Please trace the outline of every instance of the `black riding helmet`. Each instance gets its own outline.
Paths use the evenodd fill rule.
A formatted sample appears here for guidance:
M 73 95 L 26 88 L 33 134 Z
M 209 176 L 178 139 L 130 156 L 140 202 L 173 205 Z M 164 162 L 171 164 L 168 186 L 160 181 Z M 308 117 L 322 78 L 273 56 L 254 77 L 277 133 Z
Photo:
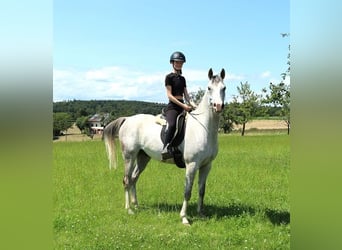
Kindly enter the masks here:
M 181 52 L 177 51 L 173 53 L 170 57 L 170 63 L 173 63 L 175 61 L 181 61 L 185 63 L 186 61 L 185 55 Z

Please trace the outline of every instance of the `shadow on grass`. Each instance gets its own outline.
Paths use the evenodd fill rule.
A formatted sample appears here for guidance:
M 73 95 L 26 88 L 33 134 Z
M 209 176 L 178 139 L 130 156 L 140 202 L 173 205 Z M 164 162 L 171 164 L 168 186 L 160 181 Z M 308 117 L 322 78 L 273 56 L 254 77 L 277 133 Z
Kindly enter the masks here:
M 266 209 L 265 214 L 272 223 L 272 224 L 277 225 L 285 224 L 286 225 L 290 223 L 290 213 L 286 211 L 279 211 L 268 209 Z
M 239 217 L 245 215 L 254 215 L 255 213 L 255 209 L 249 206 L 244 205 L 240 204 L 231 204 L 228 206 L 220 206 L 212 205 L 208 204 L 210 205 L 205 205 L 204 210 L 205 208 L 205 213 L 209 218 L 214 217 L 218 219 L 230 217 Z M 196 209 L 197 207 L 194 204 L 193 208 L 195 213 L 196 212 L 197 214 Z
M 224 218 L 246 216 L 244 215 L 249 215 L 254 216 L 258 210 L 253 207 L 241 204 L 230 204 L 227 206 L 220 206 L 209 204 L 204 206 L 206 218 L 215 218 L 219 220 Z M 277 225 L 285 224 L 286 225 L 290 223 L 290 213 L 286 211 L 279 211 L 270 209 L 266 209 L 263 212 L 268 219 L 269 219 L 272 224 Z M 152 205 L 152 208 L 159 210 L 161 212 L 174 212 L 179 213 L 181 209 L 181 205 L 162 203 Z M 187 213 L 190 217 L 194 217 L 198 216 L 197 211 L 197 204 L 189 204 Z
M 254 215 L 255 213 L 255 209 L 251 207 L 242 205 L 240 204 L 230 204 L 230 205 L 226 207 L 213 205 L 205 205 L 204 209 L 205 209 L 204 213 L 210 218 L 215 217 L 219 219 L 221 218 L 228 217 L 236 217 L 241 216 L 245 214 L 249 214 Z M 156 209 L 157 209 L 162 212 L 180 212 L 182 206 L 173 204 L 159 203 L 160 204 L 155 204 L 151 206 Z M 197 204 L 189 204 L 187 212 L 189 216 L 197 216 Z

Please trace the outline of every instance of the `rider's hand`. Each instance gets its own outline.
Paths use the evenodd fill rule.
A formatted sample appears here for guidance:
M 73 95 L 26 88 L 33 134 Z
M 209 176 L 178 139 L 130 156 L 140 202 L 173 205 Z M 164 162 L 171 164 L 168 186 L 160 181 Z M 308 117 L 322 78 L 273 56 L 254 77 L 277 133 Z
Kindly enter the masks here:
M 197 105 L 192 101 L 190 101 L 190 106 L 191 106 L 193 110 L 197 108 Z
M 188 112 L 190 112 L 193 108 L 190 106 L 186 104 L 184 106 L 184 110 Z

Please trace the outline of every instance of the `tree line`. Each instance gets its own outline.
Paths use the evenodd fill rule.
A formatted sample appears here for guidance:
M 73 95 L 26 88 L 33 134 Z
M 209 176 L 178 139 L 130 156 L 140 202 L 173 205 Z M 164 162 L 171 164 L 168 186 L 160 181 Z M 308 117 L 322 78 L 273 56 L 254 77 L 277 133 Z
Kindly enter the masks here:
M 108 113 L 113 116 L 111 118 L 117 118 L 123 116 L 127 116 L 132 115 L 138 113 L 142 113 L 157 114 L 166 104 L 159 103 L 155 103 L 139 101 L 112 100 L 91 100 L 87 101 L 81 100 L 69 100 L 71 101 L 53 102 L 53 112 L 56 113 L 62 112 L 70 114 L 70 119 L 76 121 L 77 118 L 84 116 L 90 116 L 95 114 Z

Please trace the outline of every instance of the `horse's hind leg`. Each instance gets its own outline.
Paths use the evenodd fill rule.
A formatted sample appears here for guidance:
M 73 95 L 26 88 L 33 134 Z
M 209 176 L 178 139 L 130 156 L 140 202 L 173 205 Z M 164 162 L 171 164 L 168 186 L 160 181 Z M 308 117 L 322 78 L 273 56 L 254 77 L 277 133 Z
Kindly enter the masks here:
M 138 206 L 138 202 L 136 192 L 136 184 L 140 175 L 144 170 L 146 166 L 150 160 L 151 159 L 143 150 L 139 151 L 137 158 L 137 163 L 133 171 L 132 176 L 131 196 L 131 201 L 135 206 L 136 207 Z
M 124 189 L 125 193 L 125 207 L 130 215 L 131 214 L 134 213 L 133 212 L 130 207 L 130 192 L 132 185 L 132 177 L 134 162 L 135 161 L 134 158 L 127 155 L 124 156 L 125 166 L 125 174 L 123 180 Z

